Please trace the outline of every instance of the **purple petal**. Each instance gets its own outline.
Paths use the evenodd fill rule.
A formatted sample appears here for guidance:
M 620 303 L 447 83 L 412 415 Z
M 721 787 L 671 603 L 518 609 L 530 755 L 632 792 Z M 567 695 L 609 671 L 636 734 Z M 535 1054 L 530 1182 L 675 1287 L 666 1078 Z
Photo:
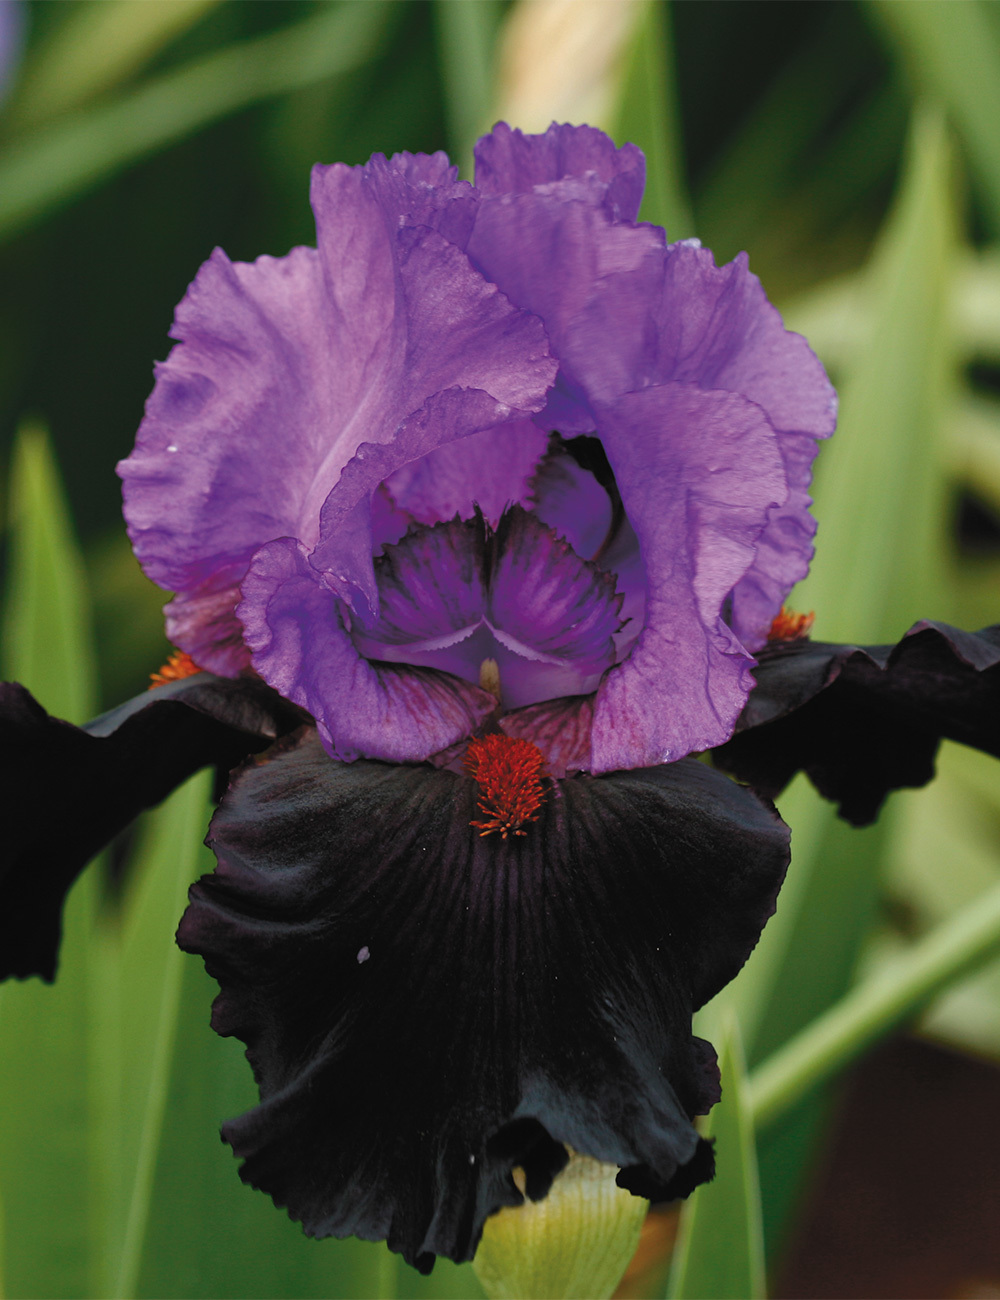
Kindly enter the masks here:
M 749 670 L 751 659 L 719 617 L 724 597 L 753 561 L 755 541 L 764 525 L 769 507 L 786 495 L 783 469 L 774 433 L 759 408 L 733 394 L 704 392 L 686 385 L 670 384 L 627 395 L 614 408 L 601 412 L 599 427 L 628 516 L 637 533 L 645 567 L 647 594 L 644 627 L 627 660 L 606 676 L 598 691 L 591 743 L 594 772 L 672 761 L 689 752 L 717 745 L 730 735 L 753 682 Z
M 497 723 L 508 736 L 529 740 L 545 755 L 547 769 L 551 776 L 558 778 L 581 771 L 589 771 L 591 766 L 591 737 L 595 699 L 595 694 L 589 694 L 552 699 L 513 710 L 501 715 Z
M 596 183 L 603 195 L 609 215 L 628 221 L 636 220 L 645 182 L 645 158 L 633 143 L 617 148 L 607 135 L 593 127 L 552 123 L 544 134 L 528 135 L 499 121 L 490 134 L 480 138 L 475 148 L 477 190 L 489 195 L 525 191 L 571 178 L 586 179 Z
M 326 748 L 336 757 L 351 761 L 361 755 L 395 761 L 420 761 L 472 734 L 497 705 L 494 697 L 470 683 L 430 669 L 370 663 L 359 655 L 344 625 L 343 607 L 308 561 L 303 547 L 287 537 L 273 542 L 256 553 L 243 585 L 244 599 L 238 610 L 255 668 L 277 691 L 314 714 Z
M 311 559 L 315 566 L 329 573 L 346 599 L 360 592 L 373 610 L 375 605 L 371 534 L 368 522 L 372 492 L 402 466 L 464 436 L 522 420 L 542 406 L 556 368 L 538 319 L 514 308 L 493 285 L 471 270 L 463 253 L 431 232 L 403 232 L 398 242 L 407 248 L 400 269 L 408 307 L 406 369 L 399 376 L 396 419 L 381 421 L 387 446 L 365 445 L 348 465 L 322 507 L 321 539 Z M 378 422 L 364 426 L 370 435 L 378 431 Z M 414 405 L 399 411 L 405 401 Z
M 360 633 L 365 641 L 387 645 L 417 645 L 423 648 L 428 643 L 444 644 L 472 632 L 481 622 L 486 606 L 486 540 L 484 524 L 479 520 L 457 521 L 414 529 L 399 543 L 385 548 L 385 553 L 375 563 L 379 600 L 379 618 Z
M 239 588 L 235 586 L 218 591 L 210 589 L 177 595 L 164 608 L 166 637 L 172 645 L 183 648 L 202 669 L 228 677 L 235 677 L 250 667 L 250 654 L 243 640 L 243 630 L 235 611 L 240 598 Z
M 352 249 L 350 242 L 342 245 L 337 237 L 337 224 L 343 203 L 355 201 L 358 185 L 375 199 L 375 208 L 389 232 L 402 225 L 413 227 L 425 226 L 435 230 L 460 247 L 465 247 L 475 217 L 477 194 L 468 182 L 458 180 L 458 167 L 451 165 L 445 152 L 439 151 L 431 155 L 401 152 L 388 159 L 382 154 L 374 154 L 367 164 L 357 168 L 341 163 L 314 166 L 311 179 L 311 202 L 316 216 L 321 249 L 328 267 L 337 267 L 341 276 L 351 271 Z M 324 241 L 324 230 L 329 232 L 331 241 Z
M 433 438 L 403 440 L 382 477 L 439 443 L 528 415 L 542 406 L 554 369 L 539 322 L 516 310 L 474 271 L 462 253 L 430 228 L 407 228 L 401 204 L 444 229 L 468 218 L 470 187 L 449 179 L 435 191 L 425 181 L 444 167 L 444 158 L 375 159 L 367 168 L 332 167 L 316 173 L 313 186 L 320 250 L 298 249 L 284 259 L 232 265 L 220 250 L 203 267 L 177 313 L 173 336 L 183 339 L 159 373 L 133 455 L 122 463 L 127 517 L 137 556 L 148 574 L 167 589 L 199 598 L 237 586 L 255 549 L 273 539 L 288 535 L 312 546 L 318 537 L 321 506 L 349 461 L 364 443 L 390 443 L 409 419 L 414 427 L 437 415 L 443 389 L 449 418 Z M 189 654 L 212 635 L 187 621 Z
M 752 566 L 734 592 L 733 627 L 738 637 L 753 650 L 765 642 L 767 629 L 794 583 L 806 575 L 813 552 L 814 522 L 809 514 L 808 489 L 817 440 L 829 436 L 836 423 L 836 397 L 822 367 L 803 338 L 784 329 L 779 313 L 767 300 L 758 278 L 749 272 L 745 253 L 726 266 L 716 267 L 709 251 L 683 242 L 667 247 L 658 266 L 648 265 L 646 281 L 618 273 L 602 284 L 592 303 L 574 319 L 568 337 L 554 336 L 563 363 L 577 376 L 593 402 L 612 401 L 614 394 L 654 383 L 681 382 L 738 393 L 761 406 L 776 431 L 791 492 L 787 502 L 772 509 Z M 608 347 L 608 320 L 614 321 L 615 347 Z
M 578 555 L 586 559 L 592 557 L 608 536 L 612 520 L 612 504 L 608 494 L 591 472 L 583 468 L 559 445 L 541 463 L 533 481 L 532 492 L 535 503 L 534 512 L 540 520 L 568 541 Z
M 469 518 L 477 506 L 491 525 L 495 526 L 504 510 L 511 504 L 528 505 L 531 495 L 531 480 L 546 450 L 549 436 L 529 419 L 480 433 L 442 446 L 418 460 L 404 465 L 386 480 L 386 486 L 398 508 L 420 523 L 431 524 L 456 517 Z
M 600 210 L 537 193 L 483 201 L 470 244 L 470 254 L 513 300 L 541 315 L 561 363 L 560 380 L 550 401 L 553 424 L 568 418 L 574 431 L 581 429 L 580 410 L 612 404 L 621 394 L 670 381 L 735 392 L 762 407 L 776 432 L 791 493 L 772 509 L 752 563 L 733 594 L 734 630 L 752 649 L 760 644 L 790 587 L 805 574 L 812 554 L 813 527 L 807 493 L 816 440 L 833 432 L 836 399 L 823 370 L 803 338 L 787 331 L 742 256 L 717 269 L 709 252 L 686 242 L 665 247 L 651 228 L 614 226 Z
M 615 661 L 614 636 L 619 626 L 619 602 L 615 594 L 614 578 L 581 558 L 550 529 L 546 528 L 533 514 L 517 508 L 503 515 L 495 540 L 496 559 L 492 569 L 489 590 L 489 621 L 500 642 L 523 657 L 565 665 L 584 675 L 601 673 Z
M 238 584 L 251 554 L 264 541 L 308 528 L 302 507 L 336 439 L 338 423 L 326 398 L 334 384 L 326 293 L 317 252 L 300 247 L 282 259 L 262 258 L 253 264 L 232 264 L 220 249 L 204 264 L 177 311 L 171 336 L 183 340 L 160 367 L 133 453 L 118 467 L 124 482 L 125 513 L 134 550 L 148 577 L 175 592 L 220 591 Z M 339 465 L 326 467 L 327 491 Z

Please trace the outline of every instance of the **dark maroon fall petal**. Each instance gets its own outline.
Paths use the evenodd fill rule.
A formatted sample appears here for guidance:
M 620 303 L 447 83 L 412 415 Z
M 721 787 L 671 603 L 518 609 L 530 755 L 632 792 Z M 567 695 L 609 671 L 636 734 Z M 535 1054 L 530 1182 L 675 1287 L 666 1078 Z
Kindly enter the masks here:
M 303 715 L 259 681 L 222 679 L 202 674 L 149 691 L 82 728 L 49 716 L 25 688 L 15 683 L 0 683 L 0 779 L 4 802 L 4 852 L 0 875 L 0 979 L 38 975 L 51 982 L 56 973 L 64 898 L 87 862 L 141 811 L 159 802 L 197 769 L 212 764 L 228 770 L 303 721 Z
M 224 1126 L 223 1135 L 243 1161 L 242 1178 L 267 1192 L 312 1234 L 381 1239 L 425 1271 L 437 1255 L 471 1259 L 488 1214 L 521 1200 L 510 1170 L 525 1167 L 529 1196 L 544 1197 L 568 1147 L 622 1167 L 621 1183 L 646 1195 L 671 1196 L 710 1176 L 710 1162 L 690 1120 L 718 1099 L 712 1048 L 691 1036 L 691 1013 L 742 966 L 771 910 L 787 861 L 787 828 L 750 792 L 696 761 L 555 782 L 524 837 L 475 834 L 477 787 L 469 777 L 427 766 L 331 761 L 313 732 L 283 741 L 237 776 L 209 832 L 220 866 L 195 886 L 177 938 L 183 949 L 201 954 L 222 988 L 212 1015 L 217 1032 L 243 1039 L 260 1088 L 261 1105 Z
M 891 789 L 923 786 L 933 777 L 935 756 L 941 739 L 951 739 L 1000 757 L 1000 624 L 970 634 L 940 622 L 920 621 L 894 646 L 860 646 L 801 641 L 779 644 L 763 651 L 755 674 L 757 682 L 732 739 L 712 752 L 716 765 L 773 799 L 801 769 L 823 796 L 838 803 L 840 815 L 856 826 L 871 824 Z

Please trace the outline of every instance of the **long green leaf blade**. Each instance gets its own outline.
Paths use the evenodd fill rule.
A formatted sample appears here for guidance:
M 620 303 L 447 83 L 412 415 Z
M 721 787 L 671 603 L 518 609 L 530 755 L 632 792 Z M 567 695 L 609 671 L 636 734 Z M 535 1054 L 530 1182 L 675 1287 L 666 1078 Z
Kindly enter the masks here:
M 961 134 L 978 182 L 987 201 L 987 215 L 995 235 L 1000 234 L 1000 104 L 1000 30 L 979 0 L 922 0 L 918 3 L 899 3 L 894 0 L 869 0 L 869 9 L 895 52 L 900 52 L 919 91 L 944 103 Z
M 12 461 L 10 509 L 11 553 L 0 639 L 0 677 L 24 683 L 54 715 L 79 723 L 96 712 L 95 672 L 86 582 L 82 559 L 72 534 L 68 508 L 46 431 L 39 423 L 24 423 L 16 439 Z
M 90 1295 L 92 1239 L 92 1150 L 88 1140 L 90 1117 L 88 1012 L 92 955 L 90 944 L 98 888 L 90 873 L 76 885 L 66 904 L 59 980 L 52 989 L 36 979 L 6 984 L 0 992 L 0 1197 L 3 1205 L 4 1293 L 24 1299 Z M 15 446 L 11 487 L 11 557 L 3 622 L 2 673 L 25 682 L 53 713 L 81 721 L 94 711 L 93 656 L 82 561 L 70 527 L 65 498 L 45 431 L 36 424 L 22 427 Z M 53 1250 L 53 1225 L 58 1225 L 59 1247 Z
M 759 1126 L 776 1122 L 783 1112 L 815 1085 L 835 1073 L 878 1038 L 927 1004 L 935 995 L 1000 950 L 1000 885 L 922 938 L 884 970 L 850 992 L 841 1001 L 807 1027 L 753 1072 L 749 1082 L 749 1102 Z
M 178 1020 L 184 957 L 174 942 L 174 930 L 184 907 L 188 888 L 206 861 L 201 844 L 208 824 L 212 774 L 206 771 L 195 776 L 150 817 L 134 859 L 137 878 L 130 881 L 130 895 L 121 923 L 119 967 L 122 1057 L 122 1103 L 119 1117 L 121 1192 L 118 1249 L 109 1259 L 116 1275 L 109 1279 L 108 1293 L 123 1298 L 134 1296 L 145 1242 L 157 1155 L 160 1147 Z
M 37 52 L 19 84 L 14 102 L 7 108 L 6 129 L 10 133 L 55 117 L 118 85 L 137 72 L 167 44 L 199 19 L 220 0 L 90 0 L 65 7 L 59 24 L 47 43 Z
M 346 0 L 335 7 L 325 5 L 313 16 L 286 29 L 229 48 L 162 76 L 108 104 L 94 107 L 18 141 L 0 161 L 0 237 L 7 237 L 103 177 L 249 104 L 357 68 L 373 57 L 396 7 L 385 0 Z
M 612 132 L 618 142 L 633 141 L 645 151 L 647 166 L 647 184 L 639 218 L 665 228 L 671 241 L 687 238 L 695 233 L 684 173 L 681 146 L 670 7 L 662 0 L 646 0 L 643 13 L 636 26 L 624 65 Z
M 477 137 L 490 127 L 490 110 L 494 95 L 494 50 L 502 7 L 494 0 L 478 0 L 474 4 L 456 3 L 452 0 L 436 0 L 434 12 L 452 160 L 459 163 L 465 175 L 472 176 L 472 149 Z
M 717 1170 L 715 1179 L 697 1189 L 684 1208 L 668 1291 L 669 1300 L 759 1300 L 765 1293 L 763 1235 L 752 1116 L 746 1098 L 743 1058 L 737 1022 L 729 1015 L 719 1041 L 722 1099 L 712 1110 L 704 1127 L 705 1135 L 715 1139 Z

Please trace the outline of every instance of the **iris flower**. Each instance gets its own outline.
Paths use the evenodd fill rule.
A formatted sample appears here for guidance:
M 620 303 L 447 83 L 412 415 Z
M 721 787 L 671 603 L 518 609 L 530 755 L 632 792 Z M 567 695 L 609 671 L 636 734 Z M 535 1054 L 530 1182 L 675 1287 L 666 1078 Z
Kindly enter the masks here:
M 130 537 L 146 574 L 168 590 L 167 633 L 200 671 L 80 730 L 51 719 L 18 687 L 6 687 L 0 721 L 58 771 L 87 769 L 72 845 L 51 831 L 20 911 L 46 917 L 4 972 L 52 974 L 62 892 L 98 843 L 197 764 L 255 755 L 235 775 L 208 834 L 219 867 L 194 887 L 177 938 L 220 982 L 213 1026 L 246 1042 L 261 1104 L 223 1127 L 247 1181 L 267 1192 L 312 1234 L 381 1239 L 425 1271 L 437 1255 L 470 1259 L 488 1216 L 507 1204 L 543 1197 L 573 1150 L 619 1167 L 619 1185 L 656 1200 L 685 1195 L 712 1173 L 713 1155 L 691 1122 L 719 1097 L 714 1050 L 691 1034 L 691 1014 L 739 971 L 773 907 L 789 855 L 787 831 L 766 799 L 697 760 L 696 753 L 756 734 L 746 709 L 756 662 L 775 663 L 767 718 L 807 705 L 832 677 L 786 675 L 798 651 L 767 643 L 788 591 L 808 570 L 814 530 L 807 493 L 816 444 L 834 429 L 834 392 L 804 340 L 786 331 L 743 258 L 718 268 L 707 250 L 638 221 L 643 155 L 587 127 L 558 126 L 531 137 L 501 125 L 478 143 L 475 187 L 459 180 L 443 154 L 375 156 L 364 166 L 317 166 L 311 183 L 318 246 L 235 265 L 217 249 L 182 300 L 133 453 L 120 465 Z M 974 639 L 976 684 L 994 692 L 998 645 Z M 907 697 L 907 672 L 885 656 L 871 663 Z M 968 661 L 943 649 L 941 679 L 961 678 Z M 730 765 L 752 784 L 758 758 L 732 753 Z M 927 734 L 951 734 L 939 715 Z

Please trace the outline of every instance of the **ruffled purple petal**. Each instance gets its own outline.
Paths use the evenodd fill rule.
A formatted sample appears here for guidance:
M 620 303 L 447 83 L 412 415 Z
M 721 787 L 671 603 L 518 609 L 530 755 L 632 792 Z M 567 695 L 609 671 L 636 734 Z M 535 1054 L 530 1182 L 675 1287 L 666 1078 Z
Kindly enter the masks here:
M 475 186 L 482 194 L 497 195 L 524 191 L 569 179 L 589 180 L 600 193 L 610 216 L 626 221 L 636 220 L 645 184 L 645 159 L 640 149 L 628 143 L 618 149 L 607 135 L 593 127 L 552 123 L 544 134 L 528 135 L 500 121 L 489 134 L 479 139 L 475 147 Z
M 806 574 L 813 552 L 814 522 L 809 513 L 808 489 L 817 440 L 828 437 L 836 423 L 836 397 L 823 369 L 803 337 L 785 330 L 778 311 L 768 302 L 757 277 L 749 273 L 745 253 L 723 267 L 716 267 L 709 251 L 685 242 L 667 247 L 661 258 L 649 261 L 644 278 L 618 273 L 603 283 L 588 307 L 574 318 L 567 336 L 555 335 L 559 356 L 595 403 L 607 402 L 622 391 L 672 381 L 738 393 L 762 407 L 776 432 L 791 493 L 787 500 L 772 508 L 753 563 L 734 591 L 732 625 L 739 639 L 754 650 L 766 641 L 767 630 L 792 586 Z M 615 347 L 608 347 L 608 320 L 615 321 Z
M 534 512 L 539 519 L 568 541 L 579 556 L 589 560 L 607 539 L 612 522 L 612 503 L 609 494 L 597 481 L 593 473 L 579 465 L 575 459 L 558 445 L 542 461 L 532 483 Z
M 316 250 L 300 247 L 282 259 L 263 257 L 253 264 L 232 264 L 220 249 L 204 264 L 178 308 L 171 335 L 181 340 L 161 366 L 133 452 L 118 468 L 124 483 L 125 513 L 135 553 L 148 576 L 168 590 L 186 593 L 218 592 L 237 585 L 255 548 L 270 538 L 309 529 L 302 507 L 339 432 L 328 398 L 334 384 L 331 331 L 322 268 Z
M 524 837 L 482 839 L 475 831 L 477 788 L 471 778 L 429 768 L 333 763 L 309 736 L 244 770 L 228 794 L 209 835 L 220 866 L 195 886 L 178 937 L 182 948 L 202 954 L 222 989 L 212 1012 L 215 1029 L 245 1040 L 261 1094 L 261 1105 L 224 1126 L 224 1136 L 244 1162 L 241 1177 L 267 1192 L 311 1234 L 381 1239 L 425 1271 L 437 1255 L 470 1259 L 489 1213 L 522 1201 L 511 1174 L 515 1164 L 526 1170 L 529 1196 L 543 1198 L 566 1157 L 564 1146 L 621 1166 L 623 1184 L 660 1197 L 681 1194 L 712 1171 L 690 1119 L 718 1097 L 710 1047 L 691 1036 L 691 1011 L 740 968 L 771 910 L 787 859 L 787 829 L 754 796 L 698 763 L 559 783 Z
M 347 761 L 364 756 L 400 761 L 426 758 L 472 734 L 496 707 L 495 697 L 468 682 L 435 670 L 369 662 L 360 655 L 343 623 L 349 613 L 310 563 L 303 547 L 287 537 L 271 543 L 255 555 L 243 586 L 244 599 L 238 610 L 256 669 L 276 690 L 314 714 L 324 743 L 332 754 Z
M 250 655 L 243 639 L 243 630 L 235 611 L 240 598 L 239 587 L 228 587 L 221 590 L 208 590 L 178 594 L 164 607 L 166 636 L 170 643 L 185 650 L 201 668 L 223 676 L 235 677 L 250 668 Z
M 273 539 L 289 535 L 311 546 L 318 538 L 321 506 L 362 444 L 388 443 L 415 413 L 426 412 L 443 389 L 468 393 L 470 403 L 451 402 L 452 423 L 438 433 L 435 444 L 530 414 L 541 406 L 555 370 L 539 323 L 513 308 L 472 269 L 462 253 L 429 225 L 451 232 L 457 223 L 468 225 L 474 201 L 470 187 L 444 172 L 444 157 L 374 159 L 367 167 L 319 169 L 312 184 L 320 250 L 296 249 L 284 259 L 261 258 L 253 265 L 233 264 L 218 250 L 202 269 L 177 312 L 173 335 L 182 340 L 159 371 L 134 453 L 119 467 L 125 483 L 125 508 L 136 553 L 148 575 L 167 589 L 199 599 L 237 586 L 255 549 Z M 186 619 L 184 649 L 193 654 L 212 634 Z M 422 452 L 405 444 L 394 457 L 393 470 Z M 407 213 L 424 223 L 412 229 Z
M 790 588 L 807 572 L 815 526 L 808 512 L 808 488 L 816 440 L 828 436 L 835 424 L 835 395 L 818 360 L 801 337 L 786 331 L 742 255 L 728 266 L 716 267 L 710 253 L 688 242 L 664 247 L 660 231 L 614 224 L 597 208 L 538 192 L 483 200 L 469 246 L 473 259 L 515 301 L 542 316 L 562 367 L 547 413 L 556 426 L 579 432 L 589 411 L 613 404 L 623 393 L 673 381 L 737 393 L 760 406 L 775 430 L 790 491 L 771 510 L 754 558 L 733 592 L 733 631 L 751 649 L 759 646 Z
M 541 407 L 557 366 L 548 353 L 547 341 L 538 319 L 513 308 L 494 286 L 471 270 L 463 254 L 431 232 L 403 232 L 399 242 L 408 246 L 400 272 L 409 290 L 409 340 L 403 397 L 415 404 L 391 426 L 391 445 L 366 443 L 346 467 L 322 507 L 320 540 L 311 562 L 330 577 L 342 595 L 353 603 L 357 592 L 375 609 L 370 503 L 373 492 L 401 466 L 462 437 L 496 427 L 506 421 L 517 422 Z M 420 394 L 427 394 L 421 406 L 415 403 Z
M 598 690 L 592 739 L 592 770 L 598 772 L 673 760 L 727 740 L 752 686 L 751 658 L 719 617 L 724 596 L 749 567 L 769 507 L 786 495 L 783 469 L 773 431 L 760 409 L 731 393 L 705 392 L 687 385 L 669 384 L 625 396 L 615 407 L 601 412 L 599 426 L 627 514 L 639 539 L 647 585 L 644 627 L 627 660 L 609 673 Z
M 418 523 L 431 524 L 456 517 L 470 519 L 476 506 L 494 528 L 504 510 L 511 505 L 528 505 L 531 497 L 533 476 L 546 451 L 549 436 L 529 419 L 493 429 L 444 445 L 415 461 L 407 463 L 390 475 L 385 485 L 397 507 Z

